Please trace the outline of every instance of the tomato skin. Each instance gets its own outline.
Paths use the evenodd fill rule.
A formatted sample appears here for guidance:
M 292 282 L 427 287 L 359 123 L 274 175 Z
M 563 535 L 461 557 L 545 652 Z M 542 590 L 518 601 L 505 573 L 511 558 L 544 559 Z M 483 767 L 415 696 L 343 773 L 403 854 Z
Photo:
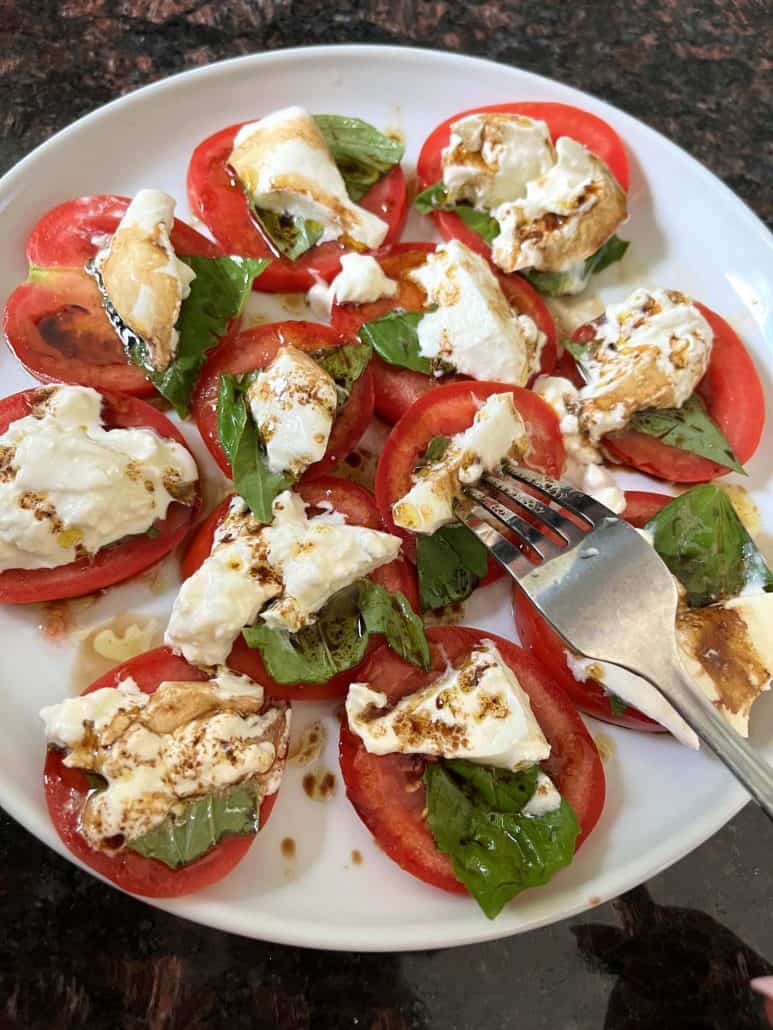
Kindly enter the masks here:
M 723 433 L 739 462 L 744 465 L 756 452 L 763 432 L 765 417 L 765 405 L 762 385 L 753 361 L 740 338 L 723 318 L 704 305 L 696 302 L 698 308 L 710 324 L 714 334 L 714 342 L 707 372 L 696 391 L 704 401 L 709 413 Z M 665 444 L 653 437 L 633 431 L 626 430 L 603 437 L 603 448 L 613 460 L 659 479 L 680 483 L 704 482 L 729 474 L 730 470 L 710 460 Z M 593 324 L 579 327 L 573 335 L 574 339 L 587 339 L 593 332 Z M 564 356 L 567 366 L 572 361 L 567 352 Z
M 270 696 L 294 701 L 303 700 L 318 700 L 344 696 L 350 683 L 358 677 L 361 664 L 337 674 L 322 684 L 280 684 L 275 682 L 266 671 L 259 650 L 248 647 L 242 635 L 238 635 L 228 659 L 228 665 L 263 684 Z M 324 502 L 346 516 L 348 522 L 381 531 L 385 529 L 378 509 L 371 494 L 364 488 L 349 481 L 328 476 L 300 483 L 296 490 L 308 505 L 315 507 Z M 181 574 L 185 580 L 197 570 L 210 553 L 215 532 L 227 511 L 231 500 L 228 496 L 200 526 L 194 536 L 182 561 Z M 396 560 L 374 571 L 369 577 L 393 593 L 402 592 L 415 611 L 419 610 L 418 588 L 415 575 L 409 563 L 403 557 Z M 368 647 L 368 654 L 382 643 L 383 638 L 380 634 L 371 636 Z
M 551 758 L 543 766 L 578 817 L 581 831 L 577 841 L 577 849 L 599 821 L 605 798 L 604 770 L 595 745 L 572 703 L 533 658 L 511 642 L 482 630 L 458 627 L 428 628 L 433 664 L 428 674 L 407 664 L 385 646 L 372 654 L 360 674 L 363 681 L 377 683 L 391 704 L 428 684 L 445 670 L 448 662 L 456 666 L 483 639 L 493 641 L 529 696 L 533 711 L 551 746 Z M 438 851 L 423 816 L 427 796 L 422 780 L 426 760 L 420 755 L 370 755 L 343 718 L 338 754 L 347 796 L 383 851 L 407 872 L 433 886 L 455 893 L 467 893 L 466 888 L 455 878 L 450 857 Z
M 83 771 L 66 767 L 63 763 L 63 752 L 49 747 L 44 768 L 44 783 L 47 807 L 56 831 L 72 854 L 91 869 L 125 891 L 145 897 L 174 897 L 195 892 L 221 880 L 239 863 L 251 846 L 255 835 L 232 836 L 224 839 L 207 853 L 181 869 L 173 870 L 159 861 L 128 850 L 112 855 L 91 848 L 78 829 L 79 815 L 89 790 L 87 779 Z M 118 666 L 95 681 L 83 693 L 106 687 L 115 687 L 123 678 L 132 677 L 143 692 L 150 694 L 164 681 L 184 680 L 201 681 L 208 679 L 208 675 L 163 647 L 145 653 Z M 264 827 L 276 800 L 278 791 L 261 801 L 260 828 Z
M 603 721 L 645 732 L 667 732 L 661 725 L 631 706 L 620 716 L 613 712 L 607 693 L 598 681 L 592 679 L 582 682 L 576 680 L 566 664 L 565 644 L 522 591 L 513 585 L 512 596 L 514 620 L 521 643 L 581 710 Z M 631 491 L 626 493 L 625 519 L 638 528 L 642 528 L 656 512 L 672 499 L 666 495 L 650 492 Z
M 152 538 L 145 535 L 128 537 L 99 551 L 93 558 L 85 558 L 53 569 L 7 570 L 0 572 L 0 603 L 13 604 L 59 600 L 89 594 L 126 580 L 150 567 L 171 552 L 186 535 L 197 514 L 200 498 L 197 492 L 194 504 L 187 506 L 175 502 L 169 507 L 166 519 L 157 523 L 158 535 Z M 109 428 L 148 427 L 188 448 L 184 438 L 167 418 L 150 405 L 136 398 L 114 394 L 103 394 L 103 420 Z M 10 423 L 27 415 L 39 388 L 23 391 L 0 400 L 0 434 L 5 433 Z
M 260 290 L 268 292 L 292 292 L 308 290 L 320 278 L 329 282 L 340 270 L 340 258 L 347 248 L 333 241 L 313 247 L 296 261 L 274 255 L 269 245 L 252 218 L 246 196 L 227 164 L 236 134 L 245 122 L 224 128 L 202 141 L 193 152 L 187 172 L 187 188 L 190 205 L 226 250 L 248 257 L 271 258 L 273 263 L 261 275 Z M 407 189 L 402 169 L 398 166 L 381 179 L 358 203 L 387 222 L 389 228 L 384 243 L 398 240 L 407 214 Z
M 395 297 L 382 299 L 368 304 L 334 304 L 331 313 L 332 324 L 341 332 L 355 339 L 362 324 L 376 319 L 397 308 L 421 312 L 425 299 L 424 291 L 408 278 L 408 273 L 422 263 L 426 255 L 436 249 L 433 243 L 402 243 L 378 252 L 376 257 L 387 276 L 398 281 L 399 289 Z M 374 378 L 376 414 L 393 425 L 418 398 L 440 385 L 467 380 L 467 376 L 453 375 L 439 378 L 389 364 L 375 355 L 372 364 Z M 506 276 L 492 268 L 505 295 L 518 313 L 529 315 L 546 336 L 541 355 L 539 374 L 551 374 L 557 359 L 557 334 L 554 321 L 544 301 L 528 282 L 519 276 Z
M 30 265 L 45 268 L 61 267 L 82 269 L 115 232 L 130 202 L 129 198 L 113 195 L 93 195 L 72 199 L 50 209 L 34 226 L 28 239 L 26 253 Z M 182 221 L 175 219 L 170 238 L 176 253 L 180 256 L 199 256 L 214 257 L 223 254 L 222 249 Z
M 559 479 L 565 458 L 563 443 L 558 420 L 552 408 L 533 392 L 523 388 L 488 382 L 468 380 L 438 387 L 420 398 L 395 425 L 383 448 L 376 471 L 375 486 L 376 501 L 388 531 L 402 536 L 406 555 L 415 561 L 415 534 L 397 527 L 392 518 L 392 505 L 410 489 L 413 473 L 430 440 L 436 435 L 451 436 L 469 427 L 480 404 L 493 394 L 510 392 L 514 395 L 515 406 L 523 418 L 531 443 L 531 452 L 524 464 Z M 490 583 L 504 574 L 500 566 L 490 557 L 488 573 L 482 584 Z
M 220 376 L 227 373 L 237 374 L 267 367 L 274 358 L 281 346 L 290 344 L 301 350 L 309 352 L 346 345 L 349 341 L 329 326 L 303 321 L 287 321 L 254 327 L 224 341 L 210 354 L 202 371 L 191 402 L 192 413 L 206 446 L 225 475 L 231 477 L 231 466 L 220 442 L 217 426 L 217 399 Z M 366 368 L 354 385 L 348 399 L 335 418 L 325 456 L 307 469 L 303 476 L 304 481 L 329 473 L 354 449 L 370 423 L 374 406 L 374 389 L 370 368 Z
M 467 115 L 482 112 L 492 112 L 518 114 L 544 121 L 547 125 L 554 143 L 559 136 L 568 136 L 583 144 L 606 163 L 624 190 L 628 191 L 629 179 L 628 159 L 622 140 L 606 122 L 587 111 L 565 104 L 549 102 L 519 102 L 481 106 L 460 112 L 440 123 L 424 141 L 417 163 L 417 174 L 420 191 L 442 179 L 441 153 L 449 141 L 451 124 Z M 491 247 L 453 212 L 433 212 L 431 215 L 445 239 L 457 238 L 483 256 L 490 257 Z
M 83 268 L 114 233 L 129 204 L 128 198 L 111 195 L 94 195 L 67 201 L 51 209 L 34 225 L 27 243 L 27 256 L 31 266 L 29 279 L 12 293 L 5 310 L 3 330 L 8 346 L 27 371 L 42 382 L 64 382 L 139 396 L 154 396 L 155 389 L 142 370 L 128 360 L 118 337 L 105 314 L 97 284 Z M 179 255 L 215 257 L 222 253 L 220 247 L 177 219 L 171 233 L 171 242 Z

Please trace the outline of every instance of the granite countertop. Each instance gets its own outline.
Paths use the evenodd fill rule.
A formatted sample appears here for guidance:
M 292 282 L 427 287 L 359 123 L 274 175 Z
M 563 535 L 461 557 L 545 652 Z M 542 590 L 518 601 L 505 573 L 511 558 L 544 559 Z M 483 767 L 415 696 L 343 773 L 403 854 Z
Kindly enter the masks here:
M 320 953 L 244 940 L 189 924 L 113 891 L 81 873 L 0 813 L 0 921 L 0 1028 L 151 1028 L 157 1030 L 221 1026 L 290 1029 L 360 1027 L 376 1030 L 504 1028 L 566 1030 L 738 1030 L 765 1027 L 761 1004 L 749 994 L 748 978 L 773 972 L 773 931 L 770 880 L 770 828 L 760 812 L 750 806 L 691 856 L 615 902 L 554 926 L 510 940 L 441 952 L 386 956 Z M 483 55 L 557 78 L 608 99 L 681 143 L 735 189 L 764 220 L 773 221 L 770 163 L 773 117 L 770 65 L 771 9 L 762 0 L 737 0 L 732 4 L 702 0 L 636 0 L 620 5 L 502 0 L 459 4 L 442 0 L 359 0 L 334 4 L 305 0 L 39 0 L 35 3 L 6 0 L 0 5 L 0 172 L 68 122 L 120 94 L 168 74 L 230 56 L 287 46 L 351 41 L 414 44 Z

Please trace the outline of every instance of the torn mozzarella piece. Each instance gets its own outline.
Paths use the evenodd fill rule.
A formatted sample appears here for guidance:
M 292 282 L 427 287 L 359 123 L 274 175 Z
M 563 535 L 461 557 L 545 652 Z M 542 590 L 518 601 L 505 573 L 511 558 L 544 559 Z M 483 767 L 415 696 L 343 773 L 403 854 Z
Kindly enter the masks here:
M 153 694 L 145 694 L 130 677 L 120 682 L 116 688 L 106 688 L 42 709 L 48 743 L 68 751 L 63 765 L 99 775 L 108 782 L 105 788 L 87 796 L 78 827 L 86 841 L 97 850 L 112 851 L 148 833 L 186 800 L 205 796 L 248 782 L 260 798 L 277 790 L 288 748 L 290 712 L 286 706 L 265 707 L 263 688 L 247 677 L 221 670 L 209 681 L 162 682 Z
M 158 519 L 164 519 L 172 502 L 193 503 L 199 474 L 193 456 L 179 443 L 162 437 L 151 428 L 105 428 L 101 417 L 102 397 L 96 390 L 75 385 L 40 388 L 30 414 L 12 422 L 0 438 L 0 570 L 54 568 L 90 555 L 127 536 L 146 533 Z
M 265 447 L 268 467 L 274 473 L 288 472 L 296 476 L 324 456 L 335 417 L 337 405 L 337 392 L 334 380 L 314 359 L 290 344 L 280 348 L 272 362 L 254 378 L 247 391 L 251 413 Z
M 408 274 L 408 278 L 420 286 L 426 294 L 426 306 L 437 308 L 424 314 L 418 326 L 419 351 L 422 356 L 449 364 L 459 372 L 474 378 L 523 386 L 539 367 L 540 357 L 546 338 L 531 318 L 514 311 L 486 260 L 458 241 L 453 240 L 440 246 L 420 265 Z
M 528 696 L 492 641 L 485 641 L 475 648 L 459 668 L 450 668 L 425 688 L 402 698 L 394 707 L 388 707 L 387 696 L 378 690 L 378 684 L 354 683 L 350 685 L 346 701 L 346 712 L 351 731 L 360 737 L 369 753 L 379 755 L 398 753 L 465 759 L 479 764 L 517 771 L 547 759 L 550 754 L 550 746 L 533 713 Z
M 393 504 L 392 513 L 396 526 L 418 533 L 432 534 L 442 526 L 454 520 L 453 502 L 462 495 L 463 487 L 476 484 L 485 472 L 494 471 L 506 457 L 519 458 L 528 452 L 529 442 L 524 423 L 514 404 L 512 393 L 491 394 L 476 412 L 472 425 L 466 430 L 452 437 L 442 459 L 420 468 L 413 477 L 413 486 L 403 497 Z
M 753 703 L 762 693 L 770 689 L 773 676 L 773 592 L 754 595 L 743 595 L 725 602 L 701 608 L 690 608 L 681 604 L 677 616 L 677 637 L 685 670 L 735 730 L 743 736 L 748 736 L 749 713 Z
M 343 178 L 313 117 L 304 108 L 293 106 L 275 112 L 255 122 L 244 125 L 237 133 L 228 162 L 255 208 L 315 221 L 324 227 L 319 243 L 346 236 L 370 249 L 380 246 L 388 231 L 388 223 L 350 200 Z
M 624 303 L 607 307 L 605 315 L 598 324 L 595 337 L 589 344 L 582 361 L 586 384 L 579 392 L 581 426 L 593 442 L 607 433 L 625 428 L 635 412 L 646 409 L 681 407 L 689 398 L 707 371 L 713 344 L 713 333 L 709 323 L 691 300 L 678 291 L 637 289 Z
M 401 540 L 389 534 L 346 523 L 334 512 L 307 518 L 304 503 L 298 495 L 286 490 L 275 499 L 273 507 L 274 521 L 264 527 L 253 518 L 240 498 L 233 498 L 228 514 L 217 530 L 210 555 L 182 585 L 174 605 L 164 641 L 195 665 L 222 665 L 241 630 L 255 622 L 259 614 L 270 627 L 295 632 L 314 621 L 314 617 L 333 594 L 397 557 Z
M 552 813 L 560 808 L 562 799 L 561 795 L 549 777 L 540 770 L 537 775 L 537 781 L 534 793 L 522 810 L 522 814 L 528 816 L 536 818 Z
M 534 392 L 545 400 L 554 410 L 558 418 L 565 451 L 565 462 L 561 478 L 570 485 L 589 495 L 616 513 L 623 513 L 626 504 L 624 491 L 618 487 L 613 474 L 604 466 L 601 452 L 582 431 L 579 424 L 580 392 L 571 381 L 563 377 L 542 375 L 538 377 L 533 386 Z
M 553 272 L 569 270 L 595 253 L 613 234 L 627 216 L 625 194 L 605 164 L 581 144 L 568 137 L 560 137 L 556 144 L 557 161 L 542 175 L 529 180 L 523 198 L 509 197 L 491 211 L 501 230 L 492 243 L 493 262 L 508 273 L 527 268 Z
M 176 326 L 182 303 L 188 297 L 195 274 L 187 264 L 177 258 L 170 237 L 174 221 L 175 200 L 167 194 L 154 190 L 141 190 L 131 202 L 108 246 L 96 255 L 95 264 L 101 278 L 103 288 L 120 319 L 146 343 L 153 368 L 160 373 L 175 359 L 179 338 Z
M 354 253 L 343 254 L 341 261 L 341 270 L 332 282 L 330 288 L 331 298 L 340 303 L 353 303 L 358 304 L 371 303 L 386 297 L 390 298 L 395 296 L 398 290 L 398 283 L 386 275 L 381 266 L 373 256 Z
M 449 143 L 442 153 L 442 182 L 451 203 L 468 202 L 478 209 L 490 210 L 507 201 L 515 200 L 525 194 L 528 182 L 544 174 L 554 163 L 554 152 L 547 125 L 543 122 L 515 114 L 483 112 L 465 116 L 452 124 Z

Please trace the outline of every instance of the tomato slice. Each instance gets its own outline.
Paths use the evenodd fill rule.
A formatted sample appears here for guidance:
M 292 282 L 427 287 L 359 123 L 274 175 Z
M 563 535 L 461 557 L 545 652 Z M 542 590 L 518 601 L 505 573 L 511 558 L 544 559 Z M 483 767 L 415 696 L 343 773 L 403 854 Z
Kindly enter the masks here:
M 0 572 L 0 603 L 27 603 L 57 600 L 86 595 L 124 581 L 147 569 L 171 552 L 185 537 L 198 511 L 199 495 L 192 506 L 173 502 L 168 509 L 166 518 L 153 524 L 158 533 L 152 538 L 144 534 L 127 537 L 98 551 L 92 558 L 85 558 L 51 569 L 10 569 Z M 114 394 L 104 394 L 102 414 L 105 425 L 110 428 L 146 427 L 187 447 L 184 438 L 168 419 L 149 404 L 136 398 Z M 32 389 L 0 399 L 0 434 L 5 433 L 10 423 L 26 416 L 38 390 Z
M 112 855 L 91 848 L 79 831 L 79 817 L 89 791 L 88 779 L 81 770 L 65 767 L 63 752 L 49 747 L 44 768 L 44 783 L 47 806 L 56 831 L 71 853 L 87 866 L 123 890 L 145 897 L 174 897 L 195 892 L 221 880 L 241 861 L 253 842 L 254 835 L 231 836 L 224 839 L 208 852 L 181 869 L 173 870 L 158 860 L 145 857 L 128 849 Z M 152 694 L 162 682 L 180 680 L 202 681 L 210 678 L 203 671 L 190 665 L 167 648 L 157 648 L 121 664 L 90 685 L 84 693 L 107 687 L 115 687 L 123 678 L 132 677 L 143 692 Z M 262 800 L 259 822 L 261 830 L 268 819 L 277 797 L 276 792 Z
M 357 678 L 362 664 L 337 674 L 323 684 L 278 684 L 266 672 L 259 650 L 249 648 L 241 635 L 237 638 L 228 660 L 228 665 L 263 684 L 269 696 L 291 700 L 316 700 L 344 696 L 350 682 Z M 349 481 L 328 476 L 300 483 L 296 490 L 310 507 L 315 508 L 325 504 L 344 515 L 349 523 L 383 531 L 385 527 L 373 497 L 366 489 Z M 182 562 L 182 574 L 184 579 L 192 575 L 209 555 L 216 529 L 226 514 L 231 498 L 224 500 L 200 526 L 190 544 Z M 402 591 L 415 611 L 419 610 L 418 590 L 415 575 L 409 563 L 403 557 L 398 559 L 374 571 L 369 577 L 393 593 Z M 372 635 L 368 647 L 368 654 L 383 641 L 382 635 Z
M 130 202 L 129 198 L 113 195 L 92 195 L 69 200 L 52 208 L 35 224 L 28 239 L 26 253 L 30 266 L 46 268 L 61 267 L 81 269 L 101 249 L 109 243 Z M 220 247 L 180 220 L 175 219 L 170 238 L 176 253 L 180 256 L 198 256 L 215 257 L 224 253 Z
M 271 292 L 292 292 L 308 290 L 320 278 L 329 282 L 340 269 L 340 256 L 349 249 L 333 241 L 312 248 L 295 261 L 275 256 L 269 244 L 252 217 L 244 191 L 227 166 L 236 133 L 244 122 L 221 130 L 202 141 L 194 151 L 188 168 L 187 183 L 189 201 L 192 208 L 227 251 L 250 257 L 273 259 L 271 265 L 262 273 L 259 290 Z M 398 166 L 376 183 L 358 203 L 387 222 L 389 228 L 384 243 L 391 243 L 399 238 L 407 213 L 407 191 L 402 169 Z
M 591 679 L 584 682 L 577 681 L 566 664 L 565 644 L 522 591 L 513 586 L 512 599 L 515 622 L 521 643 L 580 709 L 601 720 L 645 732 L 667 732 L 661 725 L 630 705 L 621 716 L 614 713 L 607 693 L 598 681 Z M 632 491 L 626 493 L 625 519 L 639 529 L 672 498 L 660 493 Z
M 331 314 L 333 327 L 353 338 L 363 323 L 377 319 L 397 308 L 409 311 L 422 311 L 425 299 L 424 292 L 408 278 L 408 273 L 423 263 L 427 254 L 436 250 L 432 243 L 401 243 L 380 252 L 376 256 L 386 275 L 399 282 L 397 296 L 366 304 L 334 304 Z M 376 413 L 387 422 L 395 423 L 414 401 L 439 385 L 466 380 L 465 376 L 447 376 L 438 378 L 392 365 L 375 356 L 373 363 Z M 557 358 L 557 338 L 555 324 L 547 306 L 530 284 L 519 276 L 505 276 L 493 269 L 505 295 L 518 313 L 529 315 L 546 337 L 541 356 L 539 374 L 549 374 L 554 368 Z
M 65 382 L 139 396 L 154 396 L 155 389 L 142 370 L 129 362 L 120 341 L 105 314 L 97 284 L 84 272 L 84 265 L 110 240 L 129 204 L 128 198 L 111 195 L 97 195 L 73 199 L 51 209 L 34 226 L 27 242 L 27 256 L 31 266 L 29 279 L 14 291 L 7 304 L 4 317 L 4 335 L 12 352 L 32 376 L 44 382 Z M 220 247 L 177 219 L 170 237 L 176 252 L 183 256 L 219 256 L 222 252 Z
M 417 163 L 417 174 L 420 191 L 442 179 L 442 150 L 448 145 L 451 125 L 462 117 L 475 113 L 488 112 L 519 114 L 544 121 L 547 125 L 554 143 L 560 136 L 568 136 L 580 142 L 607 164 L 623 189 L 627 191 L 629 183 L 628 159 L 621 139 L 612 127 L 590 112 L 565 104 L 549 102 L 521 102 L 488 105 L 463 111 L 445 120 L 432 131 L 423 144 Z M 471 248 L 487 257 L 491 254 L 491 246 L 452 212 L 434 212 L 432 216 L 445 239 L 457 238 Z
M 437 435 L 450 436 L 462 432 L 470 426 L 481 403 L 493 394 L 511 392 L 517 409 L 524 421 L 531 444 L 531 450 L 524 464 L 555 478 L 561 477 L 565 455 L 558 419 L 550 406 L 530 390 L 494 383 L 469 380 L 437 387 L 417 400 L 393 428 L 383 448 L 376 471 L 375 486 L 376 501 L 388 530 L 403 537 L 405 554 L 415 560 L 415 535 L 396 526 L 392 518 L 392 505 L 406 494 L 412 484 L 412 476 L 431 439 Z M 488 573 L 483 583 L 489 583 L 503 575 L 503 569 L 491 558 Z
M 698 302 L 698 307 L 714 331 L 714 342 L 707 372 L 697 388 L 712 418 L 721 430 L 739 461 L 744 464 L 754 455 L 761 439 L 765 417 L 765 405 L 762 384 L 752 359 L 739 337 L 724 318 Z M 729 473 L 727 468 L 700 456 L 665 444 L 652 436 L 627 430 L 604 437 L 603 446 L 613 460 L 659 479 L 680 483 L 704 482 Z M 587 326 L 582 326 L 574 333 L 574 339 L 588 331 Z
M 542 765 L 577 815 L 581 830 L 577 843 L 578 848 L 598 822 L 605 800 L 605 778 L 598 751 L 574 706 L 559 687 L 530 655 L 510 642 L 485 631 L 458 627 L 439 627 L 426 630 L 431 644 L 432 666 L 426 674 L 405 662 L 386 646 L 374 652 L 359 673 L 360 681 L 376 683 L 391 704 L 429 684 L 446 669 L 448 662 L 457 667 L 475 645 L 485 640 L 493 641 L 527 693 L 535 715 L 551 747 L 551 758 Z M 426 793 L 422 779 L 426 760 L 420 755 L 371 755 L 343 719 L 339 749 L 341 769 L 349 800 L 384 852 L 407 872 L 435 887 L 466 894 L 466 888 L 455 878 L 450 857 L 438 851 L 424 817 Z
M 254 327 L 226 340 L 211 353 L 203 369 L 192 400 L 192 411 L 203 440 L 218 465 L 227 476 L 231 476 L 231 466 L 221 445 L 217 428 L 217 395 L 221 375 L 249 372 L 267 367 L 274 358 L 281 346 L 290 344 L 301 350 L 309 352 L 342 346 L 350 342 L 329 326 L 303 321 L 287 321 Z M 372 375 L 368 367 L 355 383 L 348 399 L 336 416 L 325 456 L 306 470 L 303 478 L 308 479 L 331 472 L 353 450 L 368 427 L 373 413 L 374 396 Z

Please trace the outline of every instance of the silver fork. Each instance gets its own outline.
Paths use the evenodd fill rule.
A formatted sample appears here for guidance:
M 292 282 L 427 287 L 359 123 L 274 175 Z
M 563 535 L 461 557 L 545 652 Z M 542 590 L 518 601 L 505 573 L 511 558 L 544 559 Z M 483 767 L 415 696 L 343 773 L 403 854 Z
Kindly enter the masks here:
M 456 517 L 469 527 L 570 647 L 587 658 L 616 665 L 642 677 L 655 687 L 734 775 L 773 820 L 773 769 L 727 724 L 711 703 L 686 680 L 678 657 L 675 630 L 678 597 L 674 579 L 651 545 L 629 524 L 589 496 L 532 471 L 506 461 L 501 474 L 485 474 L 480 485 L 464 490 L 472 505 L 457 504 Z M 519 548 L 496 527 L 499 523 L 520 542 Z

